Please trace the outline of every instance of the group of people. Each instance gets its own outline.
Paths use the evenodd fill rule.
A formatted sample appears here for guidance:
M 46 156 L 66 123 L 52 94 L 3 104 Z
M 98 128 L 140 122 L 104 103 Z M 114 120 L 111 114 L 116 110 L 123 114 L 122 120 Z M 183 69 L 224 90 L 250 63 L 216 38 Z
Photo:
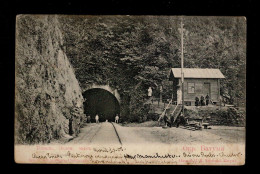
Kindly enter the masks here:
M 91 116 L 89 114 L 87 117 L 87 123 L 91 123 Z M 96 123 L 99 123 L 99 118 L 98 114 L 96 114 L 95 119 Z
M 95 119 L 96 123 L 99 123 L 99 116 L 100 115 L 96 114 Z M 89 114 L 87 117 L 87 123 L 91 123 L 91 117 Z M 115 123 L 118 123 L 119 122 L 119 118 L 118 113 L 115 118 Z M 105 121 L 108 122 L 108 120 Z
M 204 105 L 208 106 L 210 99 L 209 95 L 207 94 L 205 98 L 203 97 L 205 96 L 201 96 L 200 99 L 196 96 L 195 99 L 195 106 L 206 106 Z

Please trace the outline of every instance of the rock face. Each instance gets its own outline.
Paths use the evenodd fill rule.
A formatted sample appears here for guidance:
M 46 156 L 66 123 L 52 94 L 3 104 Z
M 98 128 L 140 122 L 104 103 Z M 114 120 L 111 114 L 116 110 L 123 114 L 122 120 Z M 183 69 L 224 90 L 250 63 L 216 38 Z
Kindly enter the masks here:
M 85 118 L 83 111 L 83 99 L 81 90 L 73 69 L 66 55 L 64 50 L 62 34 L 59 28 L 59 23 L 56 16 L 19 15 L 17 18 L 16 41 L 16 74 L 15 81 L 16 85 L 15 94 L 15 143 L 22 144 L 47 143 L 55 139 L 60 139 L 73 136 L 77 136 L 79 129 Z

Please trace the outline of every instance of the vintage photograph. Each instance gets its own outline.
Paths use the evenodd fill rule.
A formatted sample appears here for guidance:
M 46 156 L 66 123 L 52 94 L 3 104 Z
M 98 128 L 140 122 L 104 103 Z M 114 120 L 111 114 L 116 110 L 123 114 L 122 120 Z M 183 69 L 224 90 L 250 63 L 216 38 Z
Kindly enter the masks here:
M 120 15 L 109 16 L 89 15 L 17 15 L 16 20 L 15 90 L 15 162 L 20 163 L 91 164 L 131 164 L 182 165 L 245 165 L 246 117 L 246 17 L 210 16 L 142 16 Z

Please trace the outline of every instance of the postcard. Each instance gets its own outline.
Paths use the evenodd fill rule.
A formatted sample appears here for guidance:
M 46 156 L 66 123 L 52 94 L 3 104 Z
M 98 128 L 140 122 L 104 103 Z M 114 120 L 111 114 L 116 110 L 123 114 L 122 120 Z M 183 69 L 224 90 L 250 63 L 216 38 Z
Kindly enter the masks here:
M 17 15 L 16 22 L 15 88 L 15 123 L 14 146 L 15 154 L 14 158 L 16 163 L 42 164 L 108 164 L 141 165 L 245 165 L 246 119 L 246 17 L 210 16 L 206 17 L 198 16 L 169 16 L 93 15 Z

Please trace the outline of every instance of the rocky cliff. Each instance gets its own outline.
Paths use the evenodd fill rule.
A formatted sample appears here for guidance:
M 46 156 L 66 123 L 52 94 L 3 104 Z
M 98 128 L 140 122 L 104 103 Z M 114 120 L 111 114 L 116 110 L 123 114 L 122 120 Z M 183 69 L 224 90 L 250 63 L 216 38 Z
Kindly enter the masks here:
M 43 15 L 39 16 L 35 15 L 17 15 L 16 32 L 16 74 L 15 81 L 16 85 L 15 94 L 15 142 L 21 144 L 47 143 L 57 139 L 67 139 L 78 134 L 84 118 L 83 109 L 83 99 L 80 87 L 75 75 L 74 71 L 65 53 L 63 43 L 63 36 L 59 28 L 59 23 L 56 16 L 51 16 Z

